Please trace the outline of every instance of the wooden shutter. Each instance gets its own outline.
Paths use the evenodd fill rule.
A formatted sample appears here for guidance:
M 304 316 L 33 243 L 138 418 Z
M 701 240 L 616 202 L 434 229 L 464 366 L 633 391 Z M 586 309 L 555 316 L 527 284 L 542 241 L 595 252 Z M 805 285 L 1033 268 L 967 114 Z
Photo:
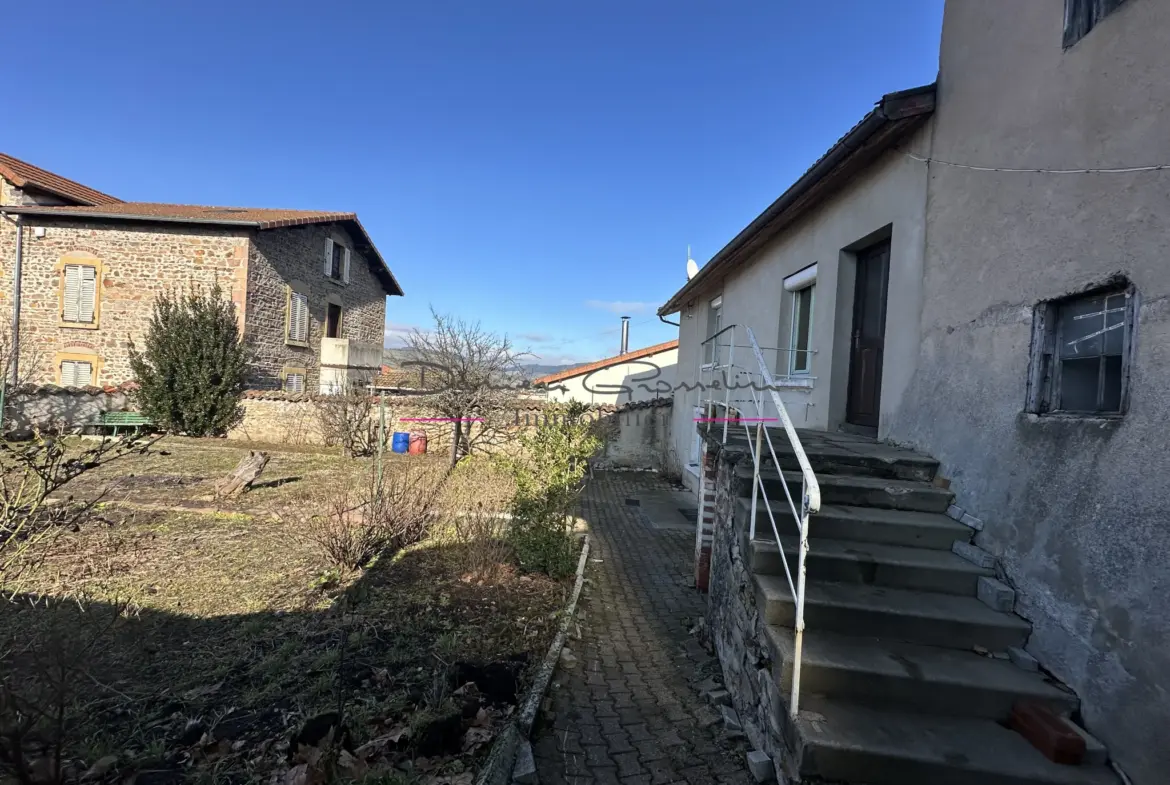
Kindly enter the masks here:
M 64 270 L 62 301 L 62 320 L 68 322 L 79 322 L 79 316 L 82 270 L 82 265 L 65 265 Z
M 61 362 L 61 371 L 60 386 L 65 387 L 80 387 L 92 385 L 92 364 L 88 362 L 67 360 Z
M 324 272 L 325 276 L 330 277 L 332 273 L 333 249 L 334 243 L 332 239 L 326 238 L 325 243 L 324 266 Z
M 343 250 L 343 255 L 342 278 L 343 282 L 349 283 L 350 279 L 350 271 L 351 249 L 346 246 Z
M 80 282 L 78 302 L 78 316 L 77 321 L 85 323 L 93 323 L 95 314 L 96 290 L 96 268 L 89 266 L 80 266 Z
M 307 342 L 308 338 L 308 314 L 307 295 L 293 291 L 290 295 L 289 304 L 289 324 L 288 337 L 290 341 Z

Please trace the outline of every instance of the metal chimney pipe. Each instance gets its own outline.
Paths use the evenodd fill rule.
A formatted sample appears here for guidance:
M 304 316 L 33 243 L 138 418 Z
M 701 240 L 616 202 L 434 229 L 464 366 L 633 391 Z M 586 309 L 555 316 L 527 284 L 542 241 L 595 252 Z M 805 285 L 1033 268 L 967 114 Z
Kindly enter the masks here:
M 630 317 L 628 316 L 622 316 L 621 340 L 620 355 L 628 354 Z

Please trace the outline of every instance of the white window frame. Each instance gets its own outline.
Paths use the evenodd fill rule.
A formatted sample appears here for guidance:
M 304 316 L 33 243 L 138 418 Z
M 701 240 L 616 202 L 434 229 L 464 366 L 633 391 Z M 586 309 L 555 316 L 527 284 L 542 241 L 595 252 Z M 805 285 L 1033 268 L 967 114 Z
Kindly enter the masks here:
M 789 355 L 788 371 L 791 376 L 807 376 L 811 374 L 811 353 L 813 322 L 815 310 L 815 296 L 816 284 L 812 284 L 791 292 L 791 301 L 792 309 L 790 328 Z M 808 314 L 808 326 L 807 343 L 802 352 L 798 349 L 798 308 L 800 297 L 805 292 L 809 293 Z M 803 359 L 804 368 L 798 368 L 798 361 Z
M 723 313 L 723 296 L 719 295 L 708 302 L 707 314 L 706 335 L 704 341 L 708 340 L 717 334 L 723 329 L 722 319 Z M 715 342 L 704 346 L 702 368 L 710 369 L 715 367 L 718 359 Z M 711 322 L 712 312 L 715 312 L 715 324 L 713 328 Z
M 789 332 L 787 372 L 791 376 L 809 376 L 811 372 L 811 359 L 813 339 L 813 329 L 815 310 L 815 291 L 818 273 L 818 264 L 814 263 L 786 277 L 783 283 L 784 290 L 792 295 L 790 302 L 791 308 L 790 328 Z M 802 371 L 797 369 L 797 357 L 798 315 L 797 306 L 800 293 L 810 289 L 808 345 L 804 353 L 805 367 Z
M 346 284 L 350 283 L 351 249 L 331 238 L 326 238 L 323 272 L 326 278 L 332 281 Z M 341 247 L 341 258 L 337 275 L 334 275 L 334 263 L 335 247 Z

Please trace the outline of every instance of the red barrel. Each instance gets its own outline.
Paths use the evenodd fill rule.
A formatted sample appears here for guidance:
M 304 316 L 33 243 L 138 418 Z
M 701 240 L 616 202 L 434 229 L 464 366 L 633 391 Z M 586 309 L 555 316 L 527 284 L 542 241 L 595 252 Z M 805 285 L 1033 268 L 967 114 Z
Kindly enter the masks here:
M 409 439 L 408 453 L 414 455 L 425 454 L 427 450 L 427 435 L 422 432 L 411 432 Z

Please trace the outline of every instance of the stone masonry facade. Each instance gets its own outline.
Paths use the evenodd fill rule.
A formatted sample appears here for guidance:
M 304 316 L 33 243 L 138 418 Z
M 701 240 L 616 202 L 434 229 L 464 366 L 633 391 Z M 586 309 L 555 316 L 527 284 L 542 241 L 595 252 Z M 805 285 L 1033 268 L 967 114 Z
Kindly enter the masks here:
M 326 310 L 329 303 L 341 306 L 342 314 L 339 338 L 382 346 L 385 327 L 385 292 L 371 265 L 381 263 L 358 252 L 350 235 L 337 224 L 314 224 L 255 233 L 250 248 L 247 270 L 247 340 L 256 353 L 253 387 L 280 388 L 282 370 L 297 368 L 306 371 L 306 390 L 318 390 L 319 372 L 319 348 L 325 333 Z M 290 345 L 284 340 L 288 290 L 291 286 L 308 293 L 309 316 L 309 347 Z M 347 284 L 324 275 L 326 237 L 351 250 L 350 280 Z
M 240 309 L 246 294 L 247 235 L 209 227 L 169 227 L 164 231 L 142 224 L 28 218 L 24 228 L 21 298 L 21 347 L 22 377 L 33 383 L 58 383 L 62 359 L 91 361 L 96 386 L 115 385 L 130 379 L 129 350 L 132 341 L 141 347 L 155 297 L 167 291 L 181 291 L 189 286 L 206 287 L 218 283 Z M 61 296 L 65 264 L 92 265 L 98 271 L 93 325 L 68 324 L 62 321 Z M 12 306 L 12 273 L 15 226 L 6 220 L 0 227 L 0 247 L 7 250 L 0 258 L 0 311 L 7 326 Z
M 381 347 L 384 333 L 385 291 L 371 264 L 382 264 L 354 249 L 354 241 L 339 222 L 259 230 L 191 224 L 131 222 L 29 215 L 24 218 L 21 314 L 21 380 L 37 384 L 59 384 L 63 360 L 89 362 L 93 370 L 91 381 L 96 386 L 116 385 L 131 380 L 130 344 L 142 345 L 155 298 L 158 294 L 219 285 L 235 304 L 244 338 L 254 354 L 249 387 L 280 388 L 285 370 L 304 371 L 306 390 L 315 390 L 318 383 L 318 361 L 328 302 L 341 307 L 340 337 Z M 96 287 L 93 323 L 81 325 L 62 319 L 62 294 L 66 264 L 95 267 Z M 15 229 L 12 219 L 0 221 L 0 322 L 6 325 L 11 316 Z M 286 343 L 286 317 L 290 285 L 308 293 L 311 330 L 307 347 Z M 351 249 L 349 283 L 332 280 L 324 273 L 325 237 Z M 19 189 L 0 177 L 0 204 L 19 204 L 30 201 Z

